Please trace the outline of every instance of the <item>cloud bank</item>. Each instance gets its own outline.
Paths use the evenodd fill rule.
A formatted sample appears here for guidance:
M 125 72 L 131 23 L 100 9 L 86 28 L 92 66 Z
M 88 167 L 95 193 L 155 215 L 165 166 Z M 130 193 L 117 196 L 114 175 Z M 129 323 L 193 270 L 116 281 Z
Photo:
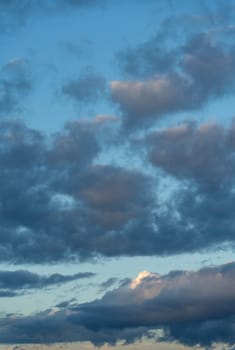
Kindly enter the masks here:
M 97 345 L 101 345 L 106 342 L 114 345 L 119 339 L 128 343 L 140 338 L 144 335 L 148 336 L 158 329 L 161 329 L 161 333 L 156 334 L 158 341 L 177 341 L 185 345 L 193 345 L 209 346 L 216 342 L 223 342 L 230 346 L 235 342 L 234 333 L 235 322 L 234 315 L 234 287 L 235 263 L 229 263 L 221 266 L 204 268 L 196 272 L 188 271 L 173 271 L 166 275 L 161 276 L 155 273 L 143 272 L 135 279 L 105 294 L 102 299 L 68 308 L 51 310 L 29 317 L 9 317 L 0 322 L 0 335 L 2 340 L 7 343 L 18 342 L 26 343 L 43 342 L 51 343 L 57 341 L 81 341 L 88 340 Z
M 0 159 L 2 166 L 0 172 L 1 179 L 0 192 L 1 243 L 0 252 L 1 261 L 19 263 L 28 262 L 35 263 L 91 259 L 101 256 L 110 257 L 144 255 L 167 255 L 214 248 L 229 243 L 232 248 L 234 244 L 234 219 L 233 210 L 235 199 L 233 190 L 234 176 L 234 122 L 226 128 L 216 124 L 198 124 L 186 123 L 148 134 L 141 143 L 147 157 L 145 161 L 153 165 L 153 171 L 147 174 L 140 170 L 117 165 L 97 162 L 105 147 L 101 136 L 110 120 L 106 118 L 93 123 L 86 121 L 68 123 L 63 130 L 49 137 L 36 130 L 31 129 L 21 122 L 14 120 L 0 122 Z M 157 183 L 161 182 L 162 169 L 166 176 L 173 177 L 178 181 L 177 187 L 171 191 L 170 197 L 163 200 Z

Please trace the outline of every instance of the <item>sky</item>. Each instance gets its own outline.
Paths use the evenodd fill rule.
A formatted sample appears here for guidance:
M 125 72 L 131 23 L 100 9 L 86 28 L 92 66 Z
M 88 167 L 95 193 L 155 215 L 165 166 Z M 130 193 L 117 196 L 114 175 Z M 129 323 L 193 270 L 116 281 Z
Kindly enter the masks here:
M 235 218 L 235 117 L 234 110 L 235 80 L 235 3 L 225 0 L 0 0 L 0 300 L 0 350 L 96 350 L 182 350 L 201 349 L 235 350 Z

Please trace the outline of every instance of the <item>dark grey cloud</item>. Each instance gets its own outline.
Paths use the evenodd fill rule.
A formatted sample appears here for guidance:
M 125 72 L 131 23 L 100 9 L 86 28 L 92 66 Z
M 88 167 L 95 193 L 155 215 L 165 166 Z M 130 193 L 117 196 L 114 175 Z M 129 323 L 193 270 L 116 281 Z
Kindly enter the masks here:
M 99 100 L 104 98 L 106 89 L 105 84 L 105 80 L 102 76 L 98 74 L 88 70 L 88 71 L 82 74 L 78 79 L 74 79 L 65 83 L 62 88 L 61 93 L 71 98 L 80 105 L 87 104 L 94 104 Z
M 15 344 L 19 343 L 28 344 L 47 344 L 83 341 L 91 341 L 94 345 L 99 346 L 106 344 L 115 345 L 120 338 L 126 344 L 130 344 L 143 337 L 144 336 L 148 337 L 148 330 L 143 328 L 119 330 L 94 331 L 84 327 L 73 324 L 68 318 L 64 312 L 57 312 L 49 314 L 52 310 L 39 314 L 34 316 L 16 319 L 15 321 L 9 317 L 2 320 L 0 326 L 0 333 L 2 342 L 6 344 Z
M 113 256 L 121 254 L 129 254 L 132 250 L 132 242 L 124 234 L 125 228 L 132 231 L 131 225 L 149 217 L 149 208 L 154 201 L 151 191 L 151 179 L 137 171 L 111 165 L 94 165 L 93 161 L 99 155 L 100 149 L 97 139 L 101 125 L 92 123 L 76 122 L 66 124 L 65 129 L 48 139 L 39 132 L 28 128 L 23 124 L 14 120 L 1 122 L 0 151 L 0 160 L 2 165 L 0 173 L 1 181 L 0 189 L 1 245 L 1 259 L 19 262 L 27 261 L 40 262 L 52 261 L 82 257 L 87 258 L 101 254 Z M 140 249 L 142 243 L 136 243 Z M 145 191 L 140 190 L 144 185 Z
M 148 143 L 148 155 L 150 160 L 153 165 L 164 170 L 165 172 L 174 176 L 179 179 L 191 179 L 202 186 L 213 189 L 224 185 L 232 180 L 234 176 L 235 167 L 234 158 L 235 146 L 234 141 L 235 131 L 234 122 L 227 128 L 215 123 L 202 124 L 198 126 L 194 123 L 184 123 L 158 131 L 149 136 Z
M 9 290 L 0 290 L 0 298 L 9 298 L 14 297 L 19 295 L 18 292 L 13 291 Z
M 22 110 L 24 106 L 24 101 L 31 91 L 33 87 L 33 83 L 29 68 L 29 64 L 26 60 L 20 59 L 14 59 L 9 61 L 6 65 L 2 67 L 0 74 L 0 116 L 5 117 L 11 116 L 13 114 Z
M 143 327 L 173 324 L 188 322 L 212 320 L 226 316 L 229 317 L 233 316 L 235 311 L 231 306 L 235 297 L 234 292 L 234 284 L 233 277 L 235 273 L 235 266 L 233 262 L 222 266 L 205 268 L 197 272 L 181 271 L 172 271 L 168 275 L 162 276 L 144 271 L 134 280 L 129 284 L 109 292 L 101 299 L 93 302 L 78 306 L 79 314 L 70 315 L 73 321 L 92 329 L 110 328 Z
M 161 196 L 155 174 L 147 175 L 136 170 L 114 165 L 98 164 L 97 160 L 105 146 L 101 144 L 102 134 L 110 119 L 98 119 L 92 122 L 78 121 L 71 122 L 53 136 L 47 137 L 40 132 L 29 128 L 21 122 L 13 120 L 0 122 L 0 220 L 1 224 L 0 249 L 0 260 L 20 263 L 25 262 L 42 263 L 76 259 L 85 260 L 104 256 L 108 257 L 146 255 L 164 255 L 213 249 L 228 243 L 234 248 L 234 213 L 235 197 L 233 189 L 234 183 L 234 122 L 226 128 L 215 124 L 204 124 L 200 126 L 188 123 L 165 129 L 149 135 L 141 145 L 147 148 L 149 158 L 156 169 L 164 169 L 164 175 L 175 176 L 178 185 L 165 201 Z
M 122 53 L 128 57 L 124 60 L 125 65 L 130 65 L 125 69 L 136 71 L 137 77 L 128 80 L 118 81 L 112 81 L 110 85 L 112 101 L 118 105 L 123 115 L 123 119 L 124 127 L 134 129 L 144 125 L 153 123 L 163 116 L 185 111 L 193 110 L 197 110 L 207 103 L 212 100 L 234 92 L 234 70 L 235 54 L 234 47 L 231 43 L 226 45 L 219 40 L 216 41 L 214 37 L 207 32 L 192 35 L 187 38 L 185 43 L 174 49 L 168 52 L 164 49 L 157 49 L 155 39 L 146 44 L 142 47 L 138 48 L 133 51 Z M 147 74 L 147 78 L 138 79 L 138 76 L 143 76 Z M 167 66 L 168 58 L 169 56 L 169 66 Z M 142 63 L 134 63 L 139 60 Z
M 132 219 L 142 216 L 148 207 L 151 200 L 151 194 L 148 190 L 144 193 L 138 190 L 144 186 L 146 186 L 146 190 L 149 185 L 146 177 L 137 171 L 125 170 L 124 168 L 111 166 L 96 166 L 87 173 L 80 190 L 81 195 L 86 205 L 90 210 L 90 219 L 95 223 L 101 224 L 101 226 L 112 228 L 119 227 Z M 71 191 L 76 192 L 75 187 Z
M 168 331 L 168 335 L 162 338 L 162 340 L 171 341 L 176 341 L 189 346 L 194 346 L 197 344 L 201 345 L 205 347 L 212 348 L 214 342 L 222 343 L 224 342 L 228 348 L 234 344 L 234 334 L 235 320 L 234 316 L 228 317 L 223 317 L 213 320 L 203 321 L 205 322 L 196 321 L 193 323 L 181 323 L 169 326 Z
M 100 345 L 104 343 L 114 344 L 121 339 L 129 343 L 144 336 L 155 338 L 154 331 L 159 329 L 163 330 L 162 335 L 157 336 L 158 341 L 177 341 L 184 344 L 193 346 L 198 344 L 202 346 L 210 346 L 216 342 L 222 342 L 231 345 L 235 342 L 234 334 L 235 318 L 234 300 L 235 296 L 234 291 L 235 263 L 230 263 L 221 266 L 204 268 L 196 272 L 188 271 L 173 271 L 166 275 L 161 276 L 155 273 L 142 272 L 128 284 L 106 293 L 101 299 L 88 303 L 70 307 L 60 310 L 49 310 L 31 317 L 5 318 L 0 321 L 0 336 L 5 343 L 20 342 L 31 343 L 75 341 L 90 341 L 96 345 Z
M 0 292 L 4 294 L 4 292 L 7 293 L 15 292 L 20 290 L 37 289 L 44 288 L 49 286 L 58 284 L 62 284 L 76 280 L 86 278 L 92 278 L 95 274 L 90 272 L 78 273 L 71 275 L 64 275 L 57 273 L 48 276 L 40 275 L 24 270 L 17 270 L 15 271 L 0 271 Z
M 75 121 L 73 122 L 69 122 L 65 125 L 64 130 L 57 133 L 53 135 L 52 140 L 52 147 L 47 150 L 46 154 L 48 163 L 55 169 L 64 168 L 64 170 L 68 170 L 72 167 L 77 168 L 83 168 L 91 164 L 100 151 L 100 144 L 99 144 L 95 133 L 89 125 L 85 123 L 80 123 Z
M 229 186 L 213 192 L 204 191 L 196 187 L 191 183 L 183 190 L 176 191 L 171 199 L 170 209 L 166 209 L 165 217 L 158 217 L 157 224 L 159 231 L 165 232 L 165 237 L 161 236 L 162 250 L 167 254 L 174 252 L 182 253 L 185 251 L 204 251 L 209 248 L 220 249 L 227 249 L 226 248 L 234 249 L 234 232 L 233 228 L 234 223 L 233 210 L 235 199 L 233 191 L 233 187 Z M 175 234 L 172 236 L 172 231 Z

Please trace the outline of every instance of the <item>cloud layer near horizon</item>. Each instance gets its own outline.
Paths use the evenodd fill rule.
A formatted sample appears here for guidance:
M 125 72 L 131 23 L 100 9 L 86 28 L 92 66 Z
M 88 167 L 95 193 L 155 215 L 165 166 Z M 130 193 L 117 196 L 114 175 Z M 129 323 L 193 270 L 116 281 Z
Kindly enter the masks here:
M 158 341 L 170 341 L 174 340 L 186 345 L 195 346 L 193 345 L 209 346 L 216 342 L 223 342 L 231 345 L 235 342 L 234 333 L 235 322 L 234 317 L 234 308 L 235 288 L 234 284 L 235 270 L 235 263 L 230 263 L 221 266 L 204 268 L 196 272 L 188 271 L 173 271 L 163 276 L 145 271 L 139 274 L 136 279 L 124 283 L 118 288 L 106 293 L 102 298 L 86 304 L 66 306 L 65 308 L 49 310 L 29 317 L 9 317 L 2 320 L 0 326 L 0 335 L 3 342 L 8 343 L 40 343 L 41 339 L 47 343 L 71 341 L 90 341 L 96 345 L 101 345 L 105 343 L 114 344 L 120 340 L 128 343 L 147 335 L 151 337 L 159 328 L 162 332 L 155 335 Z

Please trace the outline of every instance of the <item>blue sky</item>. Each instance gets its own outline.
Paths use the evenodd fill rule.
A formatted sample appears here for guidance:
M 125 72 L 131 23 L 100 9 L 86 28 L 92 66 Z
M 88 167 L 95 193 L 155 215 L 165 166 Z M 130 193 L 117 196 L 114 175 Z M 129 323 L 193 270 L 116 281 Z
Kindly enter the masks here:
M 212 0 L 129 0 L 20 0 L 0 1 L 0 222 L 0 348 L 6 349 L 92 349 L 99 346 L 102 350 L 174 349 L 181 350 L 198 346 L 202 348 L 234 349 L 235 309 L 234 215 L 235 197 L 235 130 L 234 107 L 235 78 L 234 7 L 233 2 Z

